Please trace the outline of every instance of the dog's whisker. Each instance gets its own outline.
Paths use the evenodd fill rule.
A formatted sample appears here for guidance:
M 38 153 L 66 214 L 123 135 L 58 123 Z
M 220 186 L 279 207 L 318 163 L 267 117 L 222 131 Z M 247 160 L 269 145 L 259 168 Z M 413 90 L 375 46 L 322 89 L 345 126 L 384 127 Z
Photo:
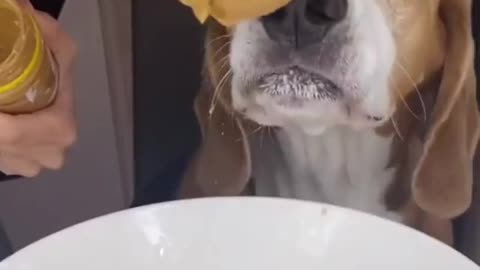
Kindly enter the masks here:
M 392 125 L 397 135 L 401 141 L 404 141 L 404 138 L 400 131 L 400 127 L 399 129 L 398 125 L 395 120 L 394 117 L 391 117 L 390 119 L 392 123 Z
M 224 69 L 227 65 L 228 63 L 229 65 L 229 60 L 230 54 L 227 54 L 227 55 L 223 57 L 223 58 L 218 61 L 219 66 L 220 64 L 219 71 L 220 71 Z
M 212 56 L 213 58 L 211 59 L 215 59 L 218 55 L 220 53 L 231 44 L 231 41 L 229 41 L 222 45 L 218 48 L 217 49 L 213 54 Z
M 266 129 L 261 129 L 260 140 L 260 148 L 264 148 L 263 147 L 265 132 Z
M 267 131 L 270 137 L 270 139 L 272 139 L 273 141 L 274 137 L 273 128 L 271 127 L 267 127 Z
M 420 120 L 420 118 L 412 109 L 408 103 L 400 92 L 396 86 L 392 84 L 392 88 L 393 88 L 396 94 L 400 99 L 402 103 L 407 110 L 412 116 L 418 120 Z
M 230 34 L 224 34 L 226 35 L 221 35 L 215 38 L 214 38 L 207 43 L 206 46 L 207 48 L 217 41 L 219 41 L 227 38 L 231 38 L 233 36 Z
M 400 69 L 405 75 L 410 82 L 411 82 L 421 103 L 422 108 L 423 112 L 423 121 L 426 121 L 427 117 L 426 106 L 422 96 L 421 93 L 412 77 L 402 64 L 400 62 L 396 62 L 396 63 Z
M 225 73 L 225 74 L 219 82 L 217 86 L 214 91 L 210 107 L 209 112 L 210 117 L 213 115 L 218 98 L 221 93 L 221 89 L 223 89 L 224 84 L 225 84 L 233 73 L 231 69 L 229 69 L 229 71 Z
M 260 126 L 254 130 L 248 134 L 247 133 L 247 137 L 250 137 L 261 131 L 264 127 L 265 128 L 264 126 Z

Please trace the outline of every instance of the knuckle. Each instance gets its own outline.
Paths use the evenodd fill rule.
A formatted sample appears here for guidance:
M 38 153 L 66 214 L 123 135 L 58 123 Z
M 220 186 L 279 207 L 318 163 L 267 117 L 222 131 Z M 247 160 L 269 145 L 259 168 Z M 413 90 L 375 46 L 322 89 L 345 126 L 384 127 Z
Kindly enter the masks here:
M 41 164 L 24 159 L 8 155 L 3 155 L 3 153 L 0 157 L 0 170 L 8 175 L 18 175 L 27 178 L 32 178 L 37 177 L 41 173 L 42 169 Z
M 58 170 L 62 169 L 65 163 L 65 158 L 63 154 L 60 154 L 50 160 L 45 166 L 47 168 L 51 170 Z
M 25 165 L 21 167 L 17 167 L 17 169 L 13 170 L 15 175 L 20 175 L 26 178 L 34 178 L 40 175 L 42 169 L 40 165 L 27 164 L 30 166 L 26 166 L 26 164 L 23 164 Z
M 65 163 L 65 159 L 61 158 L 63 159 L 59 159 L 57 163 L 52 165 L 50 169 L 53 170 L 58 171 L 62 169 L 64 167 Z
M 39 167 L 34 167 L 30 168 L 27 172 L 26 170 L 24 174 L 23 172 L 23 176 L 27 178 L 34 178 L 40 175 L 41 171 L 42 171 L 40 167 L 38 166 Z
M 73 127 L 69 127 L 71 128 L 66 128 L 63 134 L 63 142 L 64 146 L 69 147 L 70 147 L 76 143 L 78 138 L 77 132 L 75 128 Z
M 67 118 L 58 118 L 55 124 L 58 136 L 60 138 L 60 142 L 61 146 L 69 147 L 73 145 L 77 140 L 77 129 L 74 123 L 71 119 Z

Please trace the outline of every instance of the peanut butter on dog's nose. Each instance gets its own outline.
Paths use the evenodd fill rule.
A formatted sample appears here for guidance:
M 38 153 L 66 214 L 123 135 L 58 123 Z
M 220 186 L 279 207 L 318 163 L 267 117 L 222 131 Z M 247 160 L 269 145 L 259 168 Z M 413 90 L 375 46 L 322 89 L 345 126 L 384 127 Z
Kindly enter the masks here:
M 292 0 L 179 0 L 184 4 L 192 8 L 195 15 L 200 22 L 204 23 L 210 16 L 216 19 L 217 21 L 226 26 L 231 26 L 241 21 L 263 16 L 273 12 L 289 3 Z

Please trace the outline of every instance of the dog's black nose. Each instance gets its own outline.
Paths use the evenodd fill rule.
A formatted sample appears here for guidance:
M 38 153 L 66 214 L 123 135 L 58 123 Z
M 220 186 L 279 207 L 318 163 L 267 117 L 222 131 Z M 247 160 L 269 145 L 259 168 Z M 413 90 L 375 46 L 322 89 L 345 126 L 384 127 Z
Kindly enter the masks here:
M 278 10 L 273 13 L 262 18 L 262 22 L 267 33 L 270 38 L 275 41 L 284 44 L 292 45 L 296 48 L 308 47 L 322 41 L 325 37 L 330 29 L 336 24 L 342 21 L 346 16 L 348 8 L 348 0 L 294 0 L 288 5 Z

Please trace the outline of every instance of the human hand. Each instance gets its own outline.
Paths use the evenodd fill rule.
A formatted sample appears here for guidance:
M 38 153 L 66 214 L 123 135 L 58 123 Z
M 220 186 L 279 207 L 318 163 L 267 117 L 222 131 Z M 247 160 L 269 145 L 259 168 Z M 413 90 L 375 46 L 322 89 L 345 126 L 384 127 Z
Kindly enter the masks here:
M 20 175 L 26 177 L 35 177 L 44 169 L 58 170 L 63 166 L 67 150 L 76 140 L 76 129 L 72 96 L 72 67 L 76 54 L 76 47 L 73 41 L 62 30 L 58 22 L 45 13 L 34 11 L 37 20 L 44 35 L 46 45 L 49 47 L 57 61 L 59 70 L 59 91 L 56 101 L 49 107 L 41 111 L 24 115 L 14 115 L 0 114 L 0 171 L 10 175 Z M 33 9 L 29 4 L 28 8 Z

